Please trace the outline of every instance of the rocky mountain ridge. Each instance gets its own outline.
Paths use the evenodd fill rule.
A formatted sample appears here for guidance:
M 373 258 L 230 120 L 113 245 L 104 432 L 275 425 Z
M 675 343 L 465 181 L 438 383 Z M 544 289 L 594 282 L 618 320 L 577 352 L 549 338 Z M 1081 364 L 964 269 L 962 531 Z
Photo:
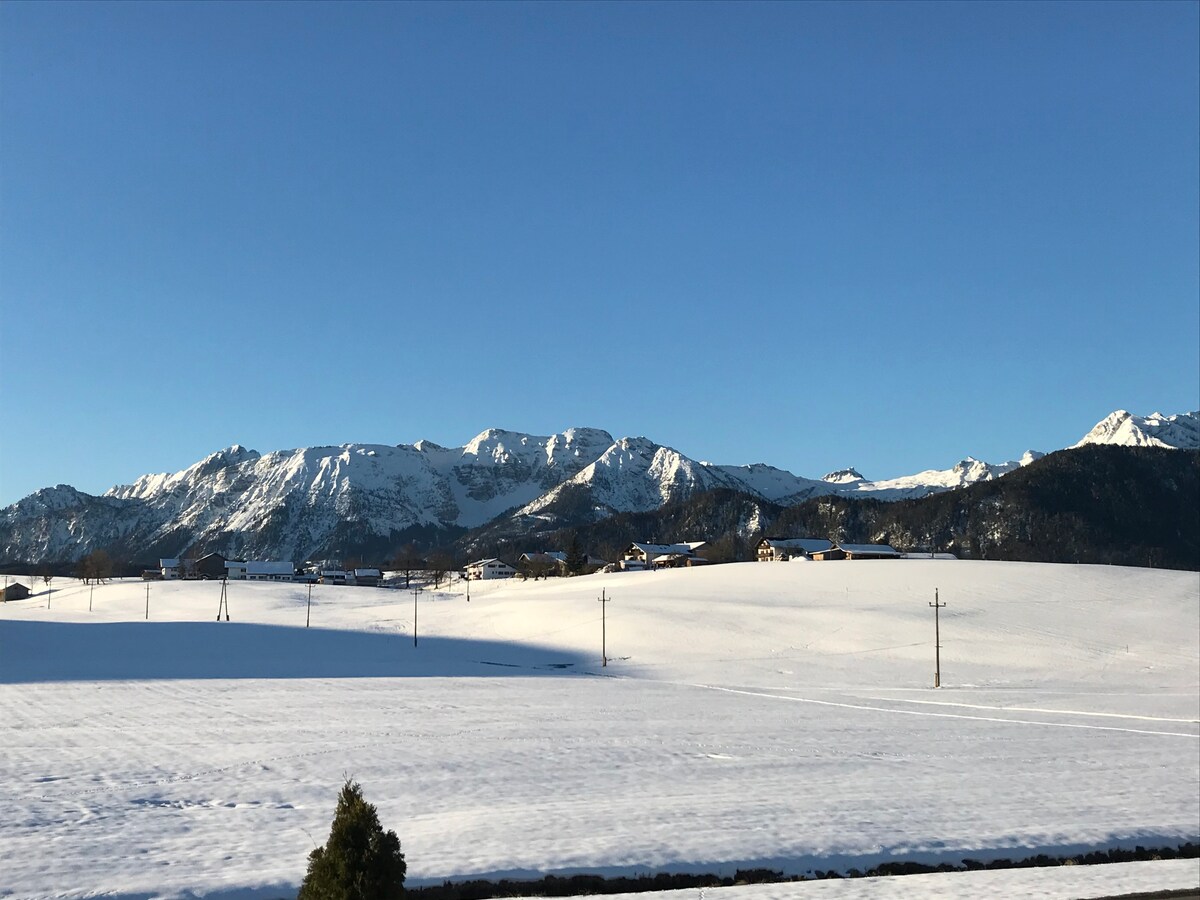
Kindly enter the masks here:
M 488 428 L 462 447 L 447 448 L 428 441 L 399 446 L 352 444 L 262 453 L 234 444 L 179 472 L 148 475 L 96 497 L 63 485 L 39 491 L 0 511 L 0 562 L 76 559 L 98 548 L 128 559 L 151 560 L 188 551 L 213 550 L 246 557 L 303 560 L 355 555 L 381 558 L 401 543 L 446 544 L 469 529 L 505 522 L 509 531 L 598 521 L 616 513 L 647 512 L 705 491 L 728 488 L 785 507 L 828 495 L 894 500 L 910 499 L 1002 477 L 1043 455 L 1030 451 L 1020 460 L 992 465 L 969 457 L 947 470 L 931 470 L 902 478 L 871 482 L 852 469 L 811 480 L 765 464 L 730 466 L 699 462 L 644 437 L 615 438 L 599 428 L 574 428 L 546 437 Z M 1200 446 L 1198 415 L 1137 417 L 1120 410 L 1097 425 L 1081 442 L 1161 446 L 1174 439 L 1182 446 Z

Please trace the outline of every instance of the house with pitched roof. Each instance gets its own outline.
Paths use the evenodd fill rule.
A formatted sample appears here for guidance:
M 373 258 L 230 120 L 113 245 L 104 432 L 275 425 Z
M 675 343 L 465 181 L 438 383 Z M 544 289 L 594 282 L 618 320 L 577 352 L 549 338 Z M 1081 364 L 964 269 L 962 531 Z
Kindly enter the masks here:
M 694 565 L 699 558 L 699 551 L 708 544 L 705 540 L 672 544 L 659 544 L 635 542 L 628 546 L 624 552 L 619 566 L 625 570 L 644 570 L 654 568 L 655 559 L 668 556 L 674 557 L 672 565 Z
M 810 559 L 813 554 L 830 550 L 834 546 L 833 542 L 826 539 L 806 538 L 762 538 L 757 547 L 757 561 L 786 561 L 794 559 Z

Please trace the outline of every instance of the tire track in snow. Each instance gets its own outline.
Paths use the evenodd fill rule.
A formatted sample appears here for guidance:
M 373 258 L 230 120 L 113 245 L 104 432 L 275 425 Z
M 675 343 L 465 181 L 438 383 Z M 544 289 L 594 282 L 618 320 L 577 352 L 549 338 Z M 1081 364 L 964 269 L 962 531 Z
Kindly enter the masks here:
M 1200 739 L 1200 734 L 1135 729 L 1112 726 L 1016 719 L 889 708 L 801 697 L 698 683 L 670 682 L 682 686 L 699 688 L 728 693 L 801 703 L 857 710 L 917 716 L 959 719 L 1000 723 L 1121 732 L 1125 733 L 1181 737 Z
M 1030 707 L 1004 707 L 975 704 L 899 698 L 869 697 L 865 699 L 881 702 L 892 702 L 999 711 L 1044 713 L 1055 715 L 1066 715 L 1125 719 L 1189 724 L 1200 724 L 1200 719 L 1186 718 L 1177 718 L 1116 713 L 1096 712 Z

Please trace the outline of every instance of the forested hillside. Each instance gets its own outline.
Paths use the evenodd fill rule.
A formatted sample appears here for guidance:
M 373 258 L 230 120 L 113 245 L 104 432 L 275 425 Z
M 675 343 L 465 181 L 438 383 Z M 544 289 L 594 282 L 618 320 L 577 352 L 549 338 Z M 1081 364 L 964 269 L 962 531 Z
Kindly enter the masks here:
M 1087 446 L 1055 453 L 1003 478 L 915 500 L 888 502 L 834 496 L 815 498 L 788 509 L 730 490 L 711 491 L 649 513 L 619 515 L 576 530 L 583 544 L 610 555 L 631 540 L 669 541 L 710 539 L 715 561 L 751 558 L 760 537 L 814 536 L 855 543 L 889 543 L 901 550 L 950 551 L 963 558 L 1092 563 L 1200 569 L 1200 452 L 1143 447 Z M 546 546 L 565 545 L 572 530 L 563 529 L 545 536 Z

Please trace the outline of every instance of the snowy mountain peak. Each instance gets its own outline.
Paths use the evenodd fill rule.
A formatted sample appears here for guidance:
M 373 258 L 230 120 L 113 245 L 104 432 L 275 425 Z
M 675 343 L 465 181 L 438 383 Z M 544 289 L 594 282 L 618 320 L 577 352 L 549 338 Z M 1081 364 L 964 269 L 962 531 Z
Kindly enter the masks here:
M 556 446 L 560 445 L 577 453 L 585 451 L 589 448 L 599 446 L 609 447 L 613 442 L 613 435 L 602 429 L 584 427 L 580 428 L 573 427 L 566 430 L 560 434 L 550 437 L 550 443 Z
M 522 435 L 500 429 L 489 428 L 479 434 L 465 445 L 462 450 L 464 456 L 489 457 L 499 462 L 507 458 L 509 449 L 521 446 L 528 442 L 529 435 Z
M 1103 444 L 1125 446 L 1151 446 L 1178 449 L 1200 449 L 1200 410 L 1168 416 L 1156 412 L 1146 417 L 1140 417 L 1122 409 L 1111 413 L 1094 426 L 1073 448 L 1093 444 Z
M 189 468 L 184 472 L 204 474 L 216 471 L 220 469 L 241 464 L 247 461 L 259 459 L 260 454 L 239 444 L 234 444 L 229 447 L 211 454 L 200 462 Z
M 144 499 L 191 483 L 227 469 L 259 460 L 260 454 L 239 444 L 235 444 L 211 454 L 195 464 L 177 472 L 144 475 L 130 485 L 117 485 L 105 492 L 104 496 L 122 499 Z
M 829 473 L 823 476 L 821 480 L 831 484 L 846 484 L 857 482 L 865 481 L 865 477 L 852 467 Z

